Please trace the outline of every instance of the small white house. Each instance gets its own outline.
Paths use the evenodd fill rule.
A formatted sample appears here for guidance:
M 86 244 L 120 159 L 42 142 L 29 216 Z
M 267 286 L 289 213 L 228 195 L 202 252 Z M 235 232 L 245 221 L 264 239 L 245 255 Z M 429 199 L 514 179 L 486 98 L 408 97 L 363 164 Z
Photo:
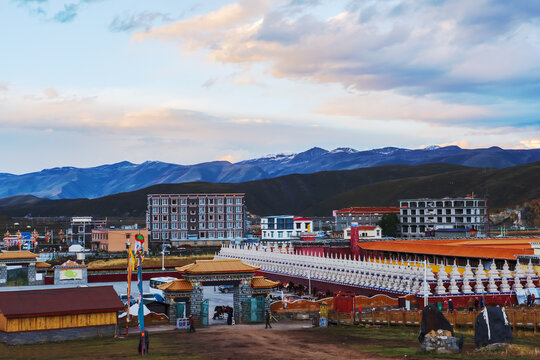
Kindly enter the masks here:
M 299 239 L 302 234 L 313 232 L 313 222 L 311 219 L 300 217 L 296 217 L 292 215 L 280 215 L 278 216 L 269 216 L 261 218 L 261 240 L 266 241 L 287 241 Z
M 377 226 L 358 226 L 359 238 L 360 239 L 365 240 L 374 239 L 372 240 L 377 240 L 382 238 L 382 230 L 380 226 L 376 225 Z M 351 226 L 343 230 L 344 239 L 346 240 L 350 240 L 351 238 Z

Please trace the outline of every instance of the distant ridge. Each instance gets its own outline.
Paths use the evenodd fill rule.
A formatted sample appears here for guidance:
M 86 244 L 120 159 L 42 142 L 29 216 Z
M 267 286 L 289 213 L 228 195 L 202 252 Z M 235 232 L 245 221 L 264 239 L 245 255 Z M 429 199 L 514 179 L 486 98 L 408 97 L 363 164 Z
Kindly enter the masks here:
M 328 171 L 309 174 L 294 174 L 268 179 L 239 183 L 213 183 L 197 182 L 174 184 L 161 184 L 138 190 L 94 199 L 69 199 L 59 200 L 37 199 L 25 196 L 0 199 L 0 213 L 12 216 L 24 216 L 30 213 L 34 216 L 69 216 L 85 214 L 100 217 L 110 216 L 127 217 L 144 217 L 146 210 L 146 195 L 150 193 L 195 193 L 242 192 L 246 193 L 246 202 L 249 212 L 260 215 L 289 214 L 312 216 L 331 216 L 332 210 L 352 206 L 397 206 L 400 198 L 462 196 L 474 192 L 481 198 L 489 188 L 489 206 L 493 208 L 518 205 L 530 200 L 540 198 L 540 162 L 501 169 L 487 168 L 476 168 L 450 164 L 392 165 L 341 171 Z
M 180 165 L 154 161 L 148 161 L 141 164 L 134 164 L 126 161 L 113 164 L 89 168 L 59 167 L 21 175 L 0 173 L 0 198 L 22 195 L 31 195 L 42 198 L 56 199 L 97 198 L 117 193 L 136 190 L 157 184 L 194 182 L 198 181 L 216 183 L 238 183 L 272 178 L 292 174 L 305 174 L 335 170 L 350 170 L 385 165 L 415 165 L 431 163 L 442 163 L 478 167 L 502 168 L 540 161 L 540 149 L 522 150 L 506 150 L 496 147 L 481 149 L 462 149 L 457 146 L 431 146 L 424 149 L 413 150 L 391 147 L 362 151 L 349 148 L 339 148 L 329 151 L 318 147 L 296 154 L 279 154 L 233 163 L 222 161 L 209 162 L 192 165 Z

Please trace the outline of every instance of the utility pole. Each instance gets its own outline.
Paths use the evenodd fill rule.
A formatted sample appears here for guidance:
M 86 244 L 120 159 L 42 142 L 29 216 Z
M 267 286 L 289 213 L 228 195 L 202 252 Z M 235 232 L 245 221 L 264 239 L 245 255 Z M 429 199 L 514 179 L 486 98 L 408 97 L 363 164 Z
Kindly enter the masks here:
M 130 316 L 130 310 L 131 278 L 132 272 L 131 274 L 132 268 L 131 259 L 130 238 L 130 234 L 126 232 L 126 249 L 128 253 L 127 260 L 127 287 L 126 320 L 126 339 L 128 336 L 128 332 Z

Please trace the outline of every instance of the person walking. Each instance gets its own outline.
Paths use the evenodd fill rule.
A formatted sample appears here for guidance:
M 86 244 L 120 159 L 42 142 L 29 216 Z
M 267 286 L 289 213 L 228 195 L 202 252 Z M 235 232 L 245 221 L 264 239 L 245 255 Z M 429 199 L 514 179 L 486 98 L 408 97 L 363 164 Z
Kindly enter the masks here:
M 189 330 L 188 332 L 190 333 L 195 332 L 194 320 L 192 315 L 190 315 L 188 319 Z
M 265 320 L 266 324 L 265 329 L 269 328 L 271 329 L 272 327 L 270 323 L 271 317 L 270 312 L 267 310 L 266 309 Z

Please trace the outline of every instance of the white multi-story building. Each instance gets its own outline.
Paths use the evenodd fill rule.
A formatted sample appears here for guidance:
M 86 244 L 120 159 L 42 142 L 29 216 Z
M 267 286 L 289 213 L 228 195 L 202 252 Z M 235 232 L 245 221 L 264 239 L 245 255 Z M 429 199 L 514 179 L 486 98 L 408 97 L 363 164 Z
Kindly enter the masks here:
M 400 200 L 400 218 L 401 234 L 404 236 L 411 236 L 415 237 L 424 236 L 426 231 L 444 229 L 469 229 L 484 233 L 484 227 L 486 222 L 487 210 L 487 204 L 485 199 L 476 198 L 472 196 L 459 198 L 451 198 L 429 199 L 428 198 Z
M 261 241 L 283 241 L 298 240 L 303 233 L 310 233 L 313 228 L 313 222 L 311 219 L 300 217 L 295 217 L 292 215 L 280 215 L 276 216 L 261 217 Z
M 244 237 L 246 216 L 244 193 L 223 193 L 221 194 L 148 194 L 147 227 L 150 233 L 150 244 L 169 242 L 176 246 L 186 243 L 201 240 L 230 240 Z

